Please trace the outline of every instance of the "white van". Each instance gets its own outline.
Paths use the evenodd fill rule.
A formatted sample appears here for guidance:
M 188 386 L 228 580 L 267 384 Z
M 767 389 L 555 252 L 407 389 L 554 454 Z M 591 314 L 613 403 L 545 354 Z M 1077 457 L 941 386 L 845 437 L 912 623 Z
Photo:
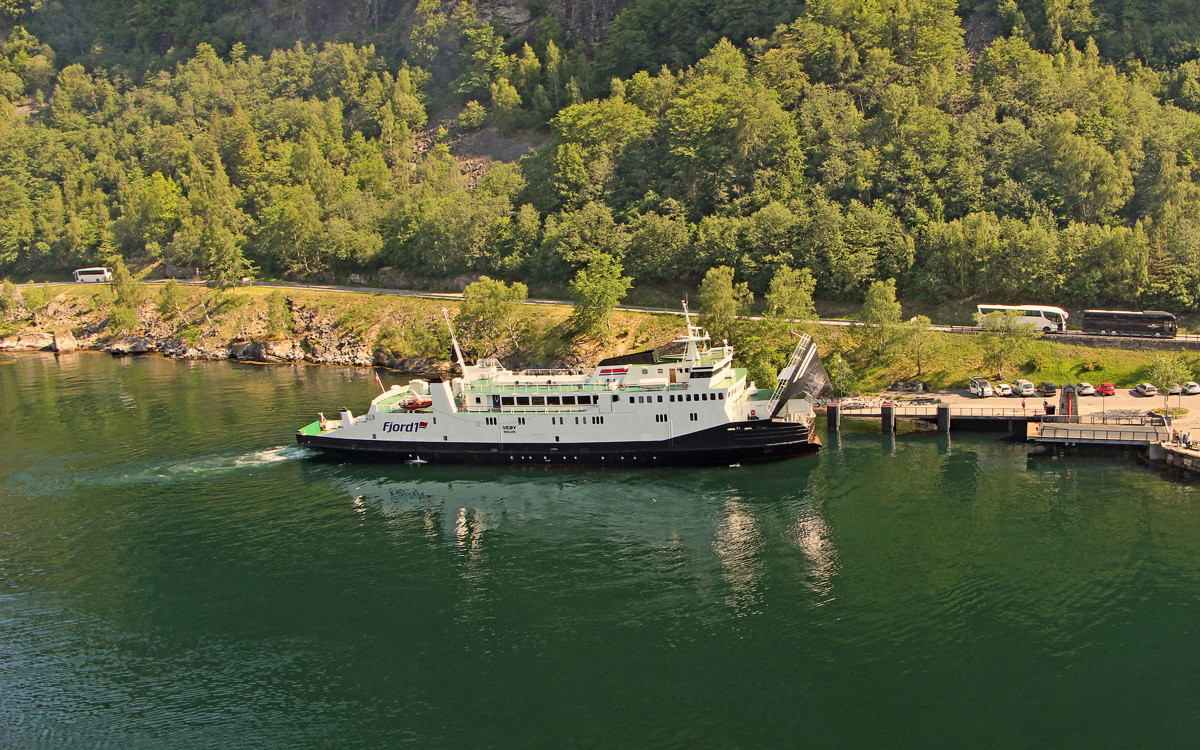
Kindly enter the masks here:
M 994 395 L 993 388 L 987 380 L 981 377 L 971 377 L 969 381 L 969 392 L 977 397 L 984 398 L 990 397 Z
M 73 272 L 76 283 L 102 283 L 111 282 L 113 277 L 111 269 L 104 267 L 80 268 Z
M 1036 392 L 1035 387 L 1032 382 L 1022 379 L 1018 379 L 1013 385 L 1013 394 L 1021 397 L 1034 396 Z

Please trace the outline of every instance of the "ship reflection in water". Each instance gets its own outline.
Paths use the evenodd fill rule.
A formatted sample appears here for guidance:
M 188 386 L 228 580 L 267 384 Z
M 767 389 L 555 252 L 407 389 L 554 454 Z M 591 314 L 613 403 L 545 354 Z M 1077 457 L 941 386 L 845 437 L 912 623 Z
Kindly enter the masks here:
M 477 468 L 342 466 L 339 478 L 359 515 L 381 518 L 405 543 L 418 536 L 470 559 L 487 554 L 494 538 L 534 538 L 545 547 L 618 541 L 627 555 L 657 557 L 668 567 L 699 563 L 717 569 L 727 589 L 722 598 L 733 611 L 748 613 L 758 609 L 768 559 L 782 548 L 797 551 L 789 575 L 801 574 L 816 597 L 830 597 L 839 559 L 827 523 L 807 489 L 810 466 L 802 459 L 782 464 L 788 470 L 764 475 L 750 467 L 689 471 L 607 471 L 577 472 L 526 470 L 499 473 Z

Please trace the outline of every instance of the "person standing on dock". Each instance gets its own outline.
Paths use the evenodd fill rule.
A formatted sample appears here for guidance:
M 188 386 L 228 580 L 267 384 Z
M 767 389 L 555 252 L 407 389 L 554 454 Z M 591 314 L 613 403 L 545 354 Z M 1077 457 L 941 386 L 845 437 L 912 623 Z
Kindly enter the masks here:
M 1048 415 L 1050 412 L 1050 408 L 1047 400 L 1044 400 L 1043 405 L 1044 412 Z
M 1021 407 L 1024 415 L 1024 413 L 1026 409 L 1026 402 L 1024 398 L 1023 398 L 1021 403 Z

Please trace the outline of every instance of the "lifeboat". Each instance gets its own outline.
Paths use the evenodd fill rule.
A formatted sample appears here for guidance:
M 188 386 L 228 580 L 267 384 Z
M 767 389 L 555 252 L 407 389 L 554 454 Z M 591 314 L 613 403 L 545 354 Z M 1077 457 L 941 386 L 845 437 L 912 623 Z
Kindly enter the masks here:
M 418 410 L 432 407 L 432 398 L 428 396 L 422 396 L 415 394 L 409 394 L 399 401 L 399 406 L 406 410 Z

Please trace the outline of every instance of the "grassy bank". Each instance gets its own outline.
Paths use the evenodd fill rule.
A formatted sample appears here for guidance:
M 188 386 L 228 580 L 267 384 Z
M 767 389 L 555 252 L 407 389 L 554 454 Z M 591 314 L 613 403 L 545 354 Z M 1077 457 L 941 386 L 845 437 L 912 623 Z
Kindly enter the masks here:
M 52 332 L 70 330 L 78 337 L 94 332 L 92 346 L 114 338 L 134 336 L 179 337 L 190 347 L 216 349 L 236 342 L 301 339 L 306 347 L 319 335 L 326 346 L 355 346 L 386 351 L 390 356 L 446 358 L 449 348 L 442 312 L 444 306 L 453 319 L 459 302 L 406 296 L 248 286 L 219 294 L 200 286 L 179 286 L 180 303 L 163 310 L 161 286 L 146 286 L 134 320 L 116 320 L 113 292 L 105 285 L 86 286 L 66 284 L 22 291 L 34 308 L 9 312 L 0 324 L 0 338 L 33 331 Z M 577 364 L 665 343 L 679 333 L 682 321 L 675 315 L 617 311 L 613 316 L 611 340 L 603 344 L 571 344 L 562 324 L 571 312 L 568 306 L 523 305 L 519 308 L 516 341 L 503 344 L 497 354 L 511 362 L 526 365 Z M 983 352 L 978 336 L 937 333 L 918 373 L 913 355 L 902 346 L 885 358 L 866 353 L 849 329 L 816 325 L 814 333 L 826 362 L 838 353 L 850 364 L 852 390 L 876 392 L 895 380 L 923 379 L 936 388 L 963 388 L 971 375 L 994 376 L 983 364 Z M 1005 374 L 1005 380 L 1110 382 L 1128 388 L 1145 379 L 1158 352 L 1093 348 L 1035 339 Z M 1200 353 L 1182 354 L 1194 373 L 1200 373 Z M 791 346 L 785 334 L 777 344 L 781 350 Z M 489 342 L 465 342 L 476 349 Z
M 178 338 L 191 348 L 214 350 L 239 342 L 301 340 L 306 349 L 318 342 L 328 348 L 355 347 L 385 351 L 391 358 L 424 357 L 447 359 L 450 347 L 442 309 L 453 319 L 458 311 L 459 301 L 397 295 L 249 286 L 218 293 L 199 285 L 176 285 L 177 302 L 164 305 L 164 285 L 143 285 L 135 316 L 121 314 L 109 286 L 65 284 L 21 289 L 22 307 L 6 312 L 0 322 L 0 338 L 36 332 L 51 333 L 70 331 L 92 346 L 129 337 Z M 572 310 L 569 306 L 523 305 L 518 308 L 512 336 L 500 342 L 472 341 L 469 336 L 459 335 L 467 354 L 492 353 L 527 364 L 549 364 L 566 359 L 579 361 L 667 343 L 678 331 L 679 316 L 618 312 L 611 317 L 611 339 L 603 344 L 573 345 L 563 324 Z
M 881 359 L 861 351 L 850 332 L 843 328 L 819 327 L 815 334 L 823 357 L 828 364 L 834 353 L 840 353 L 850 365 L 853 375 L 850 388 L 863 392 L 877 392 L 896 380 L 925 380 L 936 389 L 965 388 L 969 377 L 977 375 L 987 377 L 994 382 L 1011 382 L 1020 377 L 1037 383 L 1046 380 L 1059 384 L 1084 381 L 1093 383 L 1110 382 L 1119 387 L 1130 387 L 1149 378 L 1148 372 L 1154 360 L 1165 352 L 1095 348 L 1039 339 L 1028 342 L 1025 351 L 1005 370 L 1003 379 L 997 378 L 994 371 L 984 365 L 984 355 L 979 335 L 933 333 L 933 346 L 925 353 L 919 374 L 912 354 L 902 348 L 894 355 Z M 1200 378 L 1200 353 L 1180 350 L 1180 354 L 1196 378 Z

